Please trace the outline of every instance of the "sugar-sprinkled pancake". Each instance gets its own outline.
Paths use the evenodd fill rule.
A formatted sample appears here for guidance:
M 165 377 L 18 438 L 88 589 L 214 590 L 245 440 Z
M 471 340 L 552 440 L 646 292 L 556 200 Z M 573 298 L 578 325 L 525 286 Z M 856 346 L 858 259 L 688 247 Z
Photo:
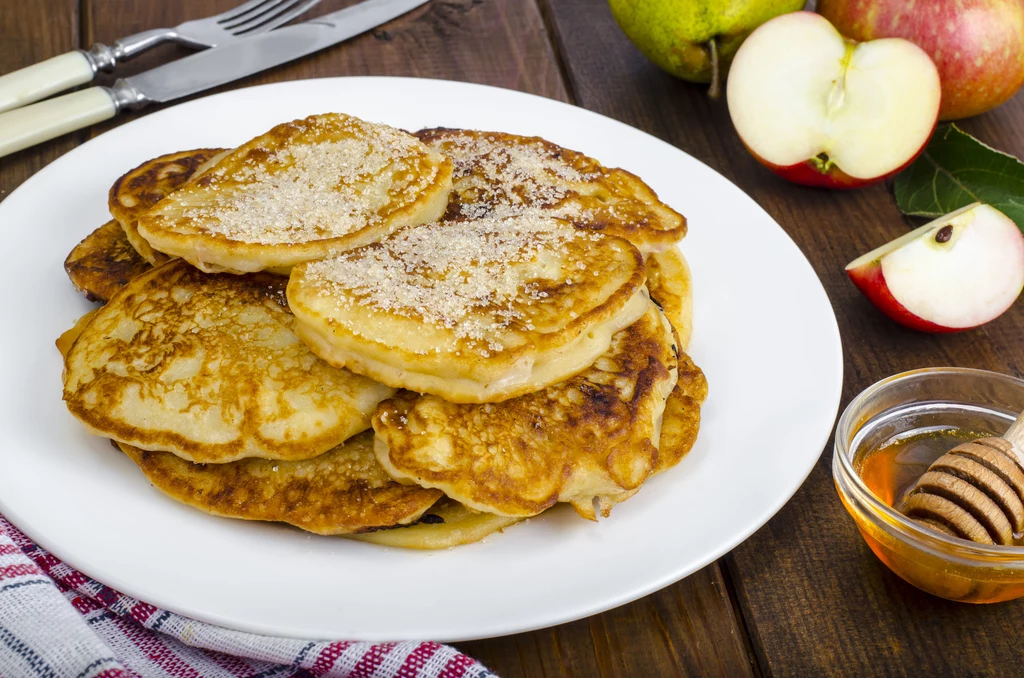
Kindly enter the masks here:
M 240 273 L 267 270 L 284 273 L 300 262 L 325 258 L 382 237 L 400 227 L 435 220 L 444 212 L 451 186 L 451 161 L 405 132 L 338 113 L 329 113 L 281 124 L 221 157 L 197 178 L 139 218 L 139 232 L 155 249 L 184 258 L 202 270 Z
M 649 301 L 643 286 L 645 269 L 639 252 L 625 239 L 577 230 L 563 220 L 534 216 L 442 222 L 403 229 L 383 241 L 360 247 L 336 258 L 303 264 L 293 270 L 288 287 L 289 305 L 300 321 L 299 334 L 321 358 L 389 385 L 432 394 L 457 402 L 494 402 L 534 391 L 585 370 L 608 348 L 612 335 L 644 314 Z
M 492 404 L 458 405 L 434 396 L 402 391 L 379 405 L 373 419 L 377 457 L 387 472 L 396 479 L 442 490 L 447 496 L 473 509 L 514 517 L 534 516 L 558 502 L 570 502 L 580 515 L 593 520 L 598 512 L 606 516 L 614 504 L 630 497 L 657 468 L 659 439 L 666 399 L 677 381 L 675 336 L 665 316 L 649 301 L 646 313 L 635 323 L 615 334 L 607 351 L 586 371 L 566 381 L 531 394 Z
M 393 393 L 393 389 L 329 365 L 315 356 L 295 335 L 295 319 L 286 306 L 283 278 L 266 274 L 245 276 L 204 274 L 182 260 L 173 260 L 134 279 L 91 317 L 65 358 L 64 399 L 68 408 L 91 432 L 146 450 L 167 451 L 194 462 L 224 463 L 243 458 L 302 459 L 318 456 L 368 427 L 376 404 Z
M 454 164 L 454 190 L 445 216 L 449 219 L 497 216 L 538 212 L 565 219 L 582 228 L 619 236 L 630 240 L 644 255 L 668 249 L 686 234 L 686 221 L 682 216 L 660 201 L 654 191 L 636 176 L 622 169 L 604 167 L 596 160 L 543 139 L 496 132 L 437 128 L 421 130 L 415 134 L 426 143 L 450 157 Z

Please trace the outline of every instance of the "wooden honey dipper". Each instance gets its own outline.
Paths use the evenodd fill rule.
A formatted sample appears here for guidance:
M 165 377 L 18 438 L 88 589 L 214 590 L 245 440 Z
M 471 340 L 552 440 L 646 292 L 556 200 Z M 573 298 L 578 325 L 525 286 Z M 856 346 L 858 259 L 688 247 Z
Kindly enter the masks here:
M 1024 533 L 1024 412 L 1022 412 L 1002 437 L 983 438 L 957 446 L 932 463 L 907 494 L 898 509 L 915 521 L 938 532 L 984 544 L 1014 545 L 1014 535 Z

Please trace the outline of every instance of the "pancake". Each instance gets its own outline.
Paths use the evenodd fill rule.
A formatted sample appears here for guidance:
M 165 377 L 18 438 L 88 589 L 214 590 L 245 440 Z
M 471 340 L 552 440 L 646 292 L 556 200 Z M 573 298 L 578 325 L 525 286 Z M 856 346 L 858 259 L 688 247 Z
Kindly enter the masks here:
M 162 199 L 171 193 L 180 189 L 206 163 L 224 151 L 224 149 L 197 149 L 166 154 L 143 163 L 118 179 L 111 188 L 108 195 L 108 206 L 111 214 L 124 230 L 128 240 L 142 258 L 153 266 L 166 262 L 170 257 L 156 250 L 138 233 L 137 220 Z
M 117 221 L 110 221 L 92 232 L 71 251 L 64 263 L 65 271 L 76 289 L 84 293 L 90 301 L 106 302 L 131 279 L 149 269 L 150 265 L 130 244 L 124 231 Z
M 654 191 L 636 176 L 622 169 L 604 167 L 597 160 L 539 138 L 492 132 L 438 128 L 418 131 L 418 137 L 454 161 L 454 188 L 445 217 L 449 219 L 500 216 L 538 211 L 568 220 L 579 227 L 629 239 L 644 255 L 668 249 L 686 234 L 686 221 L 682 216 L 660 201 Z
M 679 463 L 693 447 L 699 431 L 702 404 L 707 397 L 708 385 L 703 373 L 685 353 L 680 353 L 678 365 L 678 382 L 666 402 L 663 418 L 658 458 L 654 473 L 664 472 Z
M 288 287 L 288 302 L 299 320 L 299 334 L 320 358 L 394 387 L 434 394 L 461 403 L 495 402 L 540 389 L 585 370 L 608 348 L 612 335 L 644 314 L 649 302 L 643 286 L 645 271 L 639 252 L 625 239 L 581 231 L 558 219 L 531 215 L 501 219 L 437 223 L 400 230 L 384 241 L 367 245 L 330 260 L 307 263 L 294 268 Z
M 676 381 L 676 347 L 672 327 L 654 304 L 648 303 L 647 312 L 636 322 L 615 335 L 608 350 L 584 373 L 536 393 L 494 404 L 458 405 L 433 396 L 403 391 L 380 404 L 373 418 L 376 456 L 390 476 L 400 481 L 442 490 L 448 497 L 476 510 L 512 517 L 530 517 L 559 502 L 569 502 L 581 516 L 595 520 L 597 511 L 607 516 L 613 504 L 630 497 L 657 468 L 660 431 L 665 402 Z
M 183 261 L 173 260 L 138 277 L 119 291 L 87 324 L 65 358 L 64 399 L 68 409 L 94 433 L 146 450 L 171 452 L 187 460 L 204 463 L 224 463 L 248 457 L 297 460 L 318 456 L 368 427 L 375 405 L 394 390 L 318 360 L 294 333 L 295 319 L 288 311 L 284 295 L 285 279 L 265 274 L 245 276 L 204 274 Z
M 261 459 L 248 459 L 222 464 L 193 464 L 167 452 L 147 452 L 122 443 L 118 447 L 135 462 L 154 486 L 175 500 L 214 515 L 247 520 L 284 522 L 320 535 L 348 534 L 414 522 L 442 496 L 439 491 L 397 484 L 385 474 L 373 454 L 373 432 L 365 432 L 314 458 L 297 461 L 273 461 Z
M 139 233 L 157 250 L 184 258 L 204 271 L 244 273 L 265 270 L 284 273 L 300 262 L 325 258 L 381 238 L 400 227 L 432 221 L 443 215 L 451 185 L 451 162 L 410 135 L 387 126 L 370 123 L 335 112 L 279 125 L 221 157 L 193 181 L 138 218 Z
M 479 541 L 516 523 L 522 519 L 474 511 L 447 498 L 442 498 L 415 523 L 396 527 L 376 530 L 348 536 L 354 539 L 384 546 L 426 550 L 444 549 Z
M 689 345 L 692 332 L 692 279 L 688 264 L 678 248 L 672 248 L 663 252 L 651 255 L 646 261 L 647 273 L 647 286 L 652 300 L 660 306 L 677 332 L 681 349 L 685 351 Z
M 95 315 L 99 309 L 94 309 L 81 316 L 72 327 L 61 334 L 55 342 L 57 348 L 63 358 L 66 358 L 71 348 L 75 342 Z

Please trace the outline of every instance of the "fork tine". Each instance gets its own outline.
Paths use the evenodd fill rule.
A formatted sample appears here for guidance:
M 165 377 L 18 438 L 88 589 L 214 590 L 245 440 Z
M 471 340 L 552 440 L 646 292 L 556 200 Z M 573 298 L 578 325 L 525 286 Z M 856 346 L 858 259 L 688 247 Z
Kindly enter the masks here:
M 320 0 L 295 0 L 292 4 L 291 8 L 285 7 L 277 15 L 267 19 L 262 23 L 258 23 L 254 25 L 248 25 L 240 30 L 236 29 L 231 29 L 233 34 L 237 35 L 242 34 L 248 35 L 270 31 L 284 24 L 308 10 L 320 2 Z
M 231 9 L 209 18 L 208 20 L 218 23 L 223 23 L 232 21 L 240 17 L 250 11 L 270 2 L 278 2 L 281 0 L 247 0 L 247 1 Z
M 283 9 L 288 9 L 300 0 L 264 0 L 264 4 L 245 13 L 235 19 L 219 22 L 224 29 L 233 33 L 253 27 L 274 16 Z

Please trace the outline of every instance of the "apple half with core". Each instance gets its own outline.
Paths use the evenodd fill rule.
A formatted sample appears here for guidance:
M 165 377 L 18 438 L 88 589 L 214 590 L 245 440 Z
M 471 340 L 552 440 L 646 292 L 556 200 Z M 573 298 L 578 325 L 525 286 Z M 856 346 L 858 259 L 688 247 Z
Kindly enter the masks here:
M 807 185 L 849 189 L 876 182 L 901 171 L 921 153 L 936 125 L 942 90 L 936 66 L 924 51 L 909 41 L 893 38 L 857 43 L 845 39 L 826 19 L 814 13 L 801 11 L 777 17 L 758 27 L 741 46 L 733 62 L 727 84 L 728 109 L 742 142 L 760 162 L 788 180 Z
M 1024 1 L 1013 0 L 818 0 L 816 9 L 846 36 L 860 41 L 886 37 L 906 38 L 922 47 L 934 60 L 939 71 L 943 89 L 940 119 L 949 120 L 973 116 L 996 107 L 1011 98 L 1024 84 Z
M 892 319 L 910 328 L 927 332 L 954 332 L 978 326 L 996 318 L 1011 306 L 1024 288 L 1024 236 L 1014 222 L 991 206 L 974 203 L 927 224 L 851 262 L 845 269 L 851 280 L 876 306 Z

